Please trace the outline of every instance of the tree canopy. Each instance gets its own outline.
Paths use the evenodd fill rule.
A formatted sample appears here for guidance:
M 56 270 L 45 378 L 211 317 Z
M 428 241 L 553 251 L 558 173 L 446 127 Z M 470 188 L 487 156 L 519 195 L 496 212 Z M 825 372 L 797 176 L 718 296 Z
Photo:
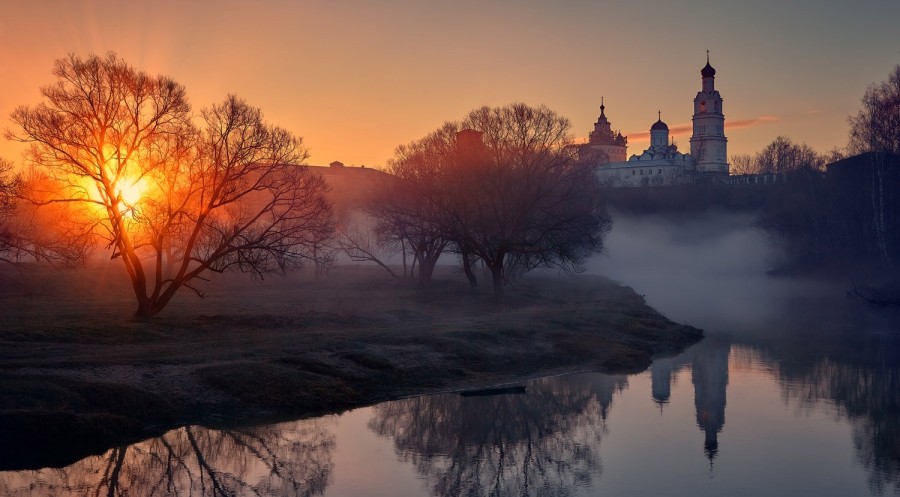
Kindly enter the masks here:
M 748 154 L 731 157 L 731 174 L 787 174 L 805 170 L 824 171 L 826 162 L 839 158 L 839 152 L 833 150 L 830 155 L 824 155 L 819 153 L 807 144 L 796 144 L 789 138 L 782 136 L 778 136 L 761 151 L 753 155 Z
M 886 81 L 869 86 L 862 99 L 862 107 L 856 116 L 850 116 L 849 147 L 851 154 L 857 154 L 867 152 L 887 152 L 900 155 L 900 64 L 893 68 Z
M 419 244 L 429 249 L 415 254 L 431 266 L 445 245 L 461 254 L 468 273 L 471 256 L 480 259 L 492 275 L 495 296 L 500 297 L 504 285 L 515 272 L 540 267 L 553 267 L 578 271 L 588 255 L 602 249 L 603 236 L 612 228 L 591 166 L 578 162 L 570 142 L 570 122 L 548 108 L 514 104 L 497 108 L 484 107 L 474 110 L 463 120 L 446 124 L 424 138 L 398 148 L 390 164 L 391 172 L 403 180 L 397 183 L 403 192 L 392 195 L 391 210 L 379 213 L 382 229 L 407 232 L 413 245 Z
M 333 229 L 322 177 L 301 166 L 307 155 L 301 139 L 264 121 L 261 112 L 234 95 L 194 116 L 183 86 L 169 78 L 140 72 L 113 54 L 83 58 L 72 55 L 56 61 L 53 72 L 57 82 L 40 89 L 45 101 L 33 107 L 19 106 L 11 115 L 20 130 L 7 133 L 9 138 L 31 144 L 27 157 L 44 171 L 53 188 L 31 196 L 34 203 L 44 206 L 65 203 L 82 205 L 85 230 L 107 242 L 114 258 L 122 259 L 138 302 L 137 315 L 150 316 L 160 312 L 182 286 L 201 292 L 193 283 L 207 271 L 236 270 L 258 274 L 288 268 L 314 257 L 308 248 L 331 236 Z

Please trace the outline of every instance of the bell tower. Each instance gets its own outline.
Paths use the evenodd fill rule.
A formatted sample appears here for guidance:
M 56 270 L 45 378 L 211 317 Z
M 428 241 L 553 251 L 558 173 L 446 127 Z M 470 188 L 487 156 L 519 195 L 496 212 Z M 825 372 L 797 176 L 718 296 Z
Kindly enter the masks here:
M 722 104 L 723 100 L 719 93 L 715 88 L 715 69 L 709 64 L 709 51 L 707 51 L 707 62 L 701 71 L 702 86 L 694 100 L 693 131 L 690 141 L 691 154 L 695 160 L 699 172 L 727 175 L 729 171 L 729 166 L 727 160 L 727 139 L 724 132 L 724 117 Z

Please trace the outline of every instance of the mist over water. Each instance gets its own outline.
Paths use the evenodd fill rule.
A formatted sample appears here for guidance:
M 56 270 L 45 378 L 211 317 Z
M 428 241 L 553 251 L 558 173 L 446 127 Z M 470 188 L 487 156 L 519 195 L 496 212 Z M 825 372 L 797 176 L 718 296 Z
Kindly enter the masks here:
M 840 295 L 841 289 L 832 285 L 800 278 L 773 277 L 767 274 L 781 259 L 781 252 L 762 230 L 754 226 L 755 213 L 710 211 L 699 215 L 635 215 L 613 212 L 614 226 L 607 238 L 604 252 L 588 261 L 587 268 L 588 273 L 603 275 L 629 286 L 646 298 L 648 304 L 675 321 L 703 328 L 708 333 L 732 333 L 751 332 L 782 315 L 786 306 L 796 305 L 798 299 L 810 299 L 829 294 Z

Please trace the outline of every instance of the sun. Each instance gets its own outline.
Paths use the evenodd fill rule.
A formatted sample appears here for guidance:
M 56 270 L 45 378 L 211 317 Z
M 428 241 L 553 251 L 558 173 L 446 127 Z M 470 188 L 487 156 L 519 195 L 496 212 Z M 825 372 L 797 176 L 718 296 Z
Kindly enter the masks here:
M 125 180 L 118 186 L 117 191 L 118 195 L 125 204 L 129 207 L 134 207 L 139 202 L 146 192 L 147 186 L 143 178 L 131 181 L 129 180 Z

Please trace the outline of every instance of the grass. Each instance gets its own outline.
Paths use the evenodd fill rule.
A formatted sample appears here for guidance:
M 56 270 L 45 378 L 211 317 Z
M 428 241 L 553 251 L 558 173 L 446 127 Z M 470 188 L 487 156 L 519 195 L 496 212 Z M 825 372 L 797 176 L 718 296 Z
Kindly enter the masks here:
M 458 276 L 446 271 L 431 286 L 398 281 L 373 268 L 339 267 L 325 277 L 298 275 L 255 281 L 236 276 L 220 276 L 210 284 L 206 300 L 185 292 L 155 319 L 131 319 L 134 306 L 120 268 L 111 264 L 60 273 L 39 268 L 7 274 L 0 282 L 3 311 L 0 328 L 0 468 L 35 467 L 63 459 L 74 460 L 116 444 L 147 437 L 185 423 L 239 424 L 322 414 L 394 398 L 438 391 L 489 385 L 522 378 L 587 369 L 620 372 L 644 369 L 654 355 L 677 352 L 702 337 L 699 330 L 672 322 L 649 308 L 634 291 L 597 276 L 553 277 L 532 275 L 510 288 L 502 306 L 492 304 L 489 288 L 473 290 Z M 61 447 L 59 440 L 81 441 Z

